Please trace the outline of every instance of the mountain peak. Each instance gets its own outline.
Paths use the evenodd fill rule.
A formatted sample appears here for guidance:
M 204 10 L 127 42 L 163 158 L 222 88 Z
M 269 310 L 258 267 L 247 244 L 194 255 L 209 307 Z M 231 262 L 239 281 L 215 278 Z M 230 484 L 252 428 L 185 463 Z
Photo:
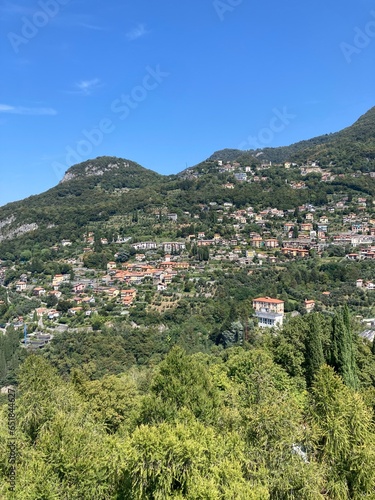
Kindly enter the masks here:
M 103 156 L 92 160 L 88 160 L 79 164 L 74 165 L 67 170 L 63 178 L 60 182 L 60 184 L 79 178 L 85 177 L 102 176 L 107 173 L 116 170 L 130 168 L 132 162 L 115 157 Z

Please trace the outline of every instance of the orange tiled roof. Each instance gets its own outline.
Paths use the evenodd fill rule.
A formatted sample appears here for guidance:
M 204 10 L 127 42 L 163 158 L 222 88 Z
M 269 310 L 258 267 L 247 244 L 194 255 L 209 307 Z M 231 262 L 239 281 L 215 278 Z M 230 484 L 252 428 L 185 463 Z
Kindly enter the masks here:
M 284 303 L 284 301 L 277 299 L 273 299 L 269 297 L 261 297 L 263 298 L 259 298 L 252 300 L 255 302 L 260 302 L 276 304 L 280 304 Z

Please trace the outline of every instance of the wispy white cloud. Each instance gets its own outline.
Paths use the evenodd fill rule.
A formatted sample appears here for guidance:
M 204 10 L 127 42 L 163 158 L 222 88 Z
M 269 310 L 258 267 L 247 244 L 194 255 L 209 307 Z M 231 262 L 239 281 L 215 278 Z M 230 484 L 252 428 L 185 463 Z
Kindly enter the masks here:
M 101 81 L 97 78 L 93 78 L 95 79 L 87 80 L 82 80 L 74 85 L 76 90 L 73 92 L 78 93 L 84 95 L 89 95 L 96 89 L 102 86 Z
M 77 25 L 84 28 L 97 31 L 102 31 L 106 30 L 106 28 L 101 26 L 95 25 L 88 23 L 82 22 L 78 22 Z
M 89 15 L 82 15 L 64 11 L 64 12 L 57 16 L 53 19 L 54 23 L 64 28 L 74 28 L 91 30 L 98 31 L 104 31 L 108 29 L 106 26 L 102 26 L 101 24 L 96 22 L 96 20 L 93 16 Z
M 317 100 L 307 100 L 309 101 L 305 101 L 304 104 L 309 105 L 316 105 L 321 103 L 323 101 Z
M 15 106 L 4 104 L 0 104 L 0 113 L 4 113 L 22 115 L 32 115 L 36 116 L 49 115 L 56 115 L 57 111 L 52 108 L 36 107 L 32 107 Z
M 133 41 L 137 39 L 142 37 L 148 33 L 144 24 L 138 24 L 135 28 L 129 31 L 126 35 L 129 41 Z

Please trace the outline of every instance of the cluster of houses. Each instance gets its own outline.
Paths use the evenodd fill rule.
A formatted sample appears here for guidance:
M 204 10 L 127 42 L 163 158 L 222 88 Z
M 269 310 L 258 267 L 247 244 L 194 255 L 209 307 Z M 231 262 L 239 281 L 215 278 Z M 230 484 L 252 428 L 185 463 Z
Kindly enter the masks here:
M 288 161 L 281 164 L 277 163 L 273 164 L 272 161 L 264 161 L 260 164 L 249 166 L 244 166 L 235 161 L 229 161 L 217 160 L 216 165 L 217 172 L 221 174 L 231 174 L 240 182 L 249 182 L 253 181 L 258 182 L 262 180 L 268 180 L 265 172 L 273 166 L 282 167 L 288 170 L 292 168 L 298 170 L 301 176 L 306 176 L 312 174 L 318 174 L 322 182 L 331 182 L 338 178 L 346 177 L 344 174 L 335 174 L 329 169 L 320 167 L 318 163 L 314 161 L 310 161 L 306 164 L 299 165 Z M 212 170 L 212 162 L 210 162 L 206 169 L 202 164 L 199 169 L 193 167 L 185 170 L 183 177 L 188 178 L 197 178 Z M 375 172 L 363 172 L 360 171 L 350 174 L 354 178 L 362 176 L 368 176 L 375 177 Z M 258 175 L 262 172 L 262 176 Z
M 66 311 L 70 316 L 82 312 L 89 317 L 95 310 L 97 299 L 94 295 L 99 295 L 106 300 L 115 300 L 126 308 L 133 305 L 138 293 L 138 286 L 147 281 L 159 291 L 165 291 L 175 276 L 190 269 L 191 264 L 177 256 L 166 254 L 163 261 L 152 264 L 145 262 L 128 262 L 120 264 L 110 260 L 107 265 L 107 272 L 97 273 L 97 280 L 84 278 L 72 282 L 69 275 L 55 274 L 47 287 L 28 285 L 27 275 L 22 275 L 20 279 L 16 284 L 16 290 L 21 293 L 28 291 L 34 296 L 39 298 L 44 302 L 48 296 L 54 296 L 57 300 L 65 298 L 60 290 L 62 285 L 68 285 L 72 297 L 70 301 L 76 305 Z M 253 305 L 260 327 L 276 327 L 283 325 L 284 315 L 284 302 L 270 297 L 254 299 Z M 34 311 L 38 318 L 47 318 L 51 320 L 56 320 L 61 316 L 62 312 L 53 308 L 39 307 Z M 163 248 L 170 249 L 183 250 L 185 245 L 175 242 L 168 242 L 163 244 Z M 156 243 L 146 242 L 140 245 L 137 250 L 155 250 Z M 44 337 L 30 339 L 29 345 L 33 344 L 37 348 L 43 345 Z M 306 311 L 311 312 L 315 306 L 315 301 L 305 300 Z
M 137 286 L 148 280 L 154 286 L 157 291 L 165 291 L 175 277 L 180 273 L 188 270 L 190 266 L 188 262 L 175 258 L 168 254 L 166 254 L 163 261 L 152 264 L 136 261 L 137 262 L 119 264 L 114 261 L 107 262 L 107 272 L 98 272 L 98 277 L 94 279 L 82 278 L 71 282 L 70 275 L 56 274 L 48 286 L 36 286 L 29 284 L 27 275 L 23 275 L 15 285 L 15 290 L 21 293 L 30 292 L 30 294 L 45 301 L 48 296 L 53 296 L 58 300 L 65 297 L 59 288 L 67 283 L 73 298 L 68 299 L 76 305 L 68 309 L 68 314 L 75 315 L 82 311 L 89 317 L 95 310 L 96 301 L 95 295 L 101 295 L 107 300 L 115 299 L 126 308 L 132 306 L 137 296 Z M 37 317 L 45 317 L 51 320 L 58 319 L 62 313 L 54 308 L 40 307 L 35 310 Z M 182 249 L 182 244 L 173 242 L 163 245 L 169 249 Z M 154 243 L 148 242 L 142 245 L 142 250 L 154 249 Z
M 72 315 L 82 312 L 88 316 L 93 315 L 100 300 L 114 300 L 126 308 L 133 306 L 139 295 L 139 287 L 145 283 L 150 284 L 155 292 L 165 292 L 176 277 L 187 272 L 196 266 L 195 257 L 189 258 L 188 250 L 193 244 L 197 247 L 208 247 L 210 261 L 232 261 L 244 266 L 261 265 L 265 262 L 274 263 L 287 259 L 308 258 L 312 253 L 320 254 L 330 245 L 343 247 L 348 261 L 375 260 L 375 221 L 371 197 L 358 196 L 353 199 L 335 197 L 325 206 L 319 208 L 307 203 L 292 210 L 269 208 L 257 211 L 251 206 L 237 210 L 229 200 L 220 205 L 214 200 L 198 206 L 202 212 L 215 211 L 215 231 L 219 231 L 217 225 L 225 222 L 227 238 L 206 229 L 199 214 L 186 212 L 174 213 L 164 210 L 164 216 L 177 231 L 193 224 L 199 224 L 197 231 L 177 241 L 134 241 L 128 236 L 116 235 L 114 241 L 104 236 L 99 238 L 101 245 L 131 245 L 135 252 L 132 259 L 124 263 L 119 262 L 119 253 L 114 252 L 105 272 L 95 271 L 96 278 L 89 279 L 75 271 L 75 280 L 68 275 L 56 274 L 50 283 L 39 281 L 36 285 L 29 283 L 27 274 L 22 274 L 10 286 L 17 292 L 34 296 L 45 302 L 48 297 L 56 297 L 56 302 L 64 299 L 63 285 L 70 290 L 72 306 L 67 312 Z M 262 297 L 254 300 L 253 306 L 261 328 L 282 325 L 284 317 L 284 302 L 270 297 Z M 219 173 L 231 173 L 237 182 L 259 182 L 267 180 L 266 171 L 273 165 L 269 161 L 260 165 L 241 167 L 239 163 L 218 161 L 217 165 Z M 285 168 L 299 168 L 301 175 L 319 174 L 327 182 L 334 179 L 334 175 L 313 162 L 299 167 L 287 161 Z M 94 232 L 87 232 L 79 244 L 83 253 L 93 252 L 96 241 Z M 55 308 L 40 307 L 35 310 L 36 316 L 56 320 L 63 313 Z M 358 279 L 355 286 L 367 290 L 375 290 L 374 282 Z M 51 249 L 57 251 L 63 248 L 66 254 L 74 242 L 65 239 Z M 295 189 L 303 189 L 307 186 L 304 179 L 288 183 Z M 0 284 L 4 282 L 7 269 L 0 261 Z M 314 309 L 315 301 L 305 300 L 305 308 L 308 313 Z M 233 180 L 223 185 L 227 189 L 234 189 L 235 185 Z M 186 177 L 199 175 L 194 169 L 186 172 Z M 154 213 L 154 218 L 160 218 L 161 214 Z M 65 261 L 74 264 L 74 258 Z
M 190 264 L 185 261 L 177 259 L 173 260 L 170 254 L 167 254 L 164 261 L 158 263 L 152 264 L 138 262 L 132 263 L 125 263 L 121 265 L 121 269 L 119 269 L 115 261 L 112 261 L 107 264 L 107 273 L 102 277 L 102 281 L 107 285 L 112 285 L 112 288 L 106 290 L 111 294 L 116 294 L 118 290 L 114 285 L 124 285 L 132 287 L 142 284 L 147 278 L 155 286 L 158 291 L 163 291 L 167 289 L 168 285 L 172 283 L 173 278 L 177 276 L 180 272 L 189 270 Z M 122 303 L 127 306 L 132 305 L 137 293 L 133 287 L 128 290 L 121 290 L 121 295 Z M 174 243 L 168 243 L 168 248 L 174 245 Z
M 317 208 L 310 204 L 303 205 L 294 210 L 282 210 L 271 208 L 257 212 L 251 206 L 237 211 L 229 201 L 218 207 L 216 201 L 202 206 L 202 210 L 211 209 L 224 212 L 235 232 L 233 238 L 227 239 L 216 233 L 208 239 L 205 231 L 189 234 L 184 241 L 148 241 L 131 243 L 135 251 L 134 261 L 121 264 L 114 260 L 108 263 L 107 270 L 94 285 L 83 279 L 72 284 L 73 301 L 76 305 L 68 311 L 73 315 L 82 310 L 89 316 L 95 309 L 95 301 L 94 294 L 102 294 L 109 299 L 115 299 L 127 308 L 133 305 L 137 295 L 137 287 L 148 280 L 158 292 L 165 291 L 179 273 L 188 271 L 193 261 L 188 259 L 187 246 L 194 244 L 198 247 L 209 247 L 209 259 L 223 261 L 237 261 L 241 266 L 253 265 L 256 256 L 256 265 L 262 265 L 265 261 L 276 264 L 282 255 L 291 258 L 307 258 L 313 249 L 319 254 L 329 245 L 343 246 L 352 249 L 345 255 L 348 260 L 375 259 L 375 219 L 367 212 L 346 213 L 341 216 L 340 225 L 335 211 L 347 208 L 347 200 L 343 199 L 326 207 Z M 22 293 L 28 292 L 43 300 L 52 294 L 59 301 L 62 294 L 60 290 L 61 285 L 70 283 L 70 275 L 55 275 L 48 287 L 28 285 L 27 274 L 21 274 L 18 280 L 12 285 L 16 291 Z M 50 319 L 57 319 L 60 313 L 54 309 L 39 308 L 36 312 L 38 316 L 45 315 Z M 93 252 L 94 235 L 91 231 L 82 238 L 87 246 L 82 252 Z M 373 282 L 364 282 L 358 279 L 357 286 L 369 290 L 374 290 Z M 354 201 L 358 207 L 368 207 L 368 198 L 361 197 Z M 245 228 L 250 223 L 258 226 L 259 230 L 246 233 Z M 72 242 L 64 239 L 59 246 L 64 248 L 71 246 Z M 162 249 L 165 260 L 155 259 L 155 254 Z M 0 265 L 0 281 L 4 279 L 6 268 Z M 117 237 L 116 244 L 123 241 L 130 242 L 130 238 Z M 108 244 L 107 238 L 102 238 L 102 244 Z M 114 253 L 115 260 L 120 253 Z M 75 262 L 71 259 L 67 262 Z
M 282 210 L 275 208 L 270 208 L 256 212 L 251 206 L 237 211 L 229 201 L 219 206 L 217 202 L 210 202 L 199 207 L 203 211 L 211 210 L 215 212 L 217 223 L 222 223 L 225 216 L 229 220 L 235 233 L 231 239 L 223 238 L 219 233 L 208 239 L 204 231 L 188 236 L 185 241 L 158 243 L 154 241 L 132 242 L 133 247 L 137 252 L 136 261 L 145 261 L 147 251 L 162 249 L 167 254 L 179 254 L 185 251 L 187 242 L 194 243 L 198 246 L 210 246 L 210 258 L 220 258 L 221 249 L 227 249 L 230 254 L 232 248 L 241 247 L 243 251 L 250 247 L 268 252 L 276 251 L 291 258 L 308 257 L 310 249 L 320 253 L 329 245 L 359 248 L 359 256 L 349 255 L 351 259 L 372 258 L 375 240 L 375 220 L 371 215 L 370 197 L 359 197 L 350 204 L 347 197 L 332 201 L 326 206 L 317 208 L 310 204 L 302 205 L 293 210 Z M 177 230 L 186 226 L 186 218 L 200 219 L 199 213 L 192 216 L 188 212 L 184 212 L 184 223 L 177 223 L 178 214 L 167 214 L 168 218 L 176 223 Z M 84 252 L 90 252 L 94 243 L 94 235 L 91 231 L 83 238 L 88 246 L 84 248 Z M 129 243 L 131 239 L 118 236 L 114 243 L 119 244 L 125 242 Z M 304 170 L 306 174 L 313 171 L 320 168 L 312 164 Z M 245 232 L 248 224 L 259 227 L 258 231 Z M 101 244 L 109 244 L 108 238 L 101 238 Z M 226 164 L 222 168 L 229 169 L 238 165 Z M 353 208 L 353 203 L 356 208 L 353 212 L 347 213 L 349 207 Z M 65 246 L 72 243 L 65 240 L 60 245 Z M 266 164 L 261 169 L 270 168 Z

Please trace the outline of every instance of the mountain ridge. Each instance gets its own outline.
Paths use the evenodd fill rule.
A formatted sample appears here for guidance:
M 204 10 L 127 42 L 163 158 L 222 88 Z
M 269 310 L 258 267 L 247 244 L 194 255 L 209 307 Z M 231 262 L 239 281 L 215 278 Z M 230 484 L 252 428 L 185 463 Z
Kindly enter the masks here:
M 146 168 L 132 160 L 111 156 L 101 156 L 72 165 L 66 170 L 63 177 L 57 185 L 44 192 L 27 197 L 21 200 L 13 201 L 0 206 L 0 210 L 8 206 L 12 205 L 41 196 L 51 190 L 68 182 L 90 177 L 105 178 L 107 174 L 122 175 L 121 163 L 127 170 L 126 174 L 135 175 L 147 174 L 159 179 L 166 179 L 183 174 L 206 162 L 219 161 L 236 161 L 261 163 L 263 161 L 270 161 L 274 163 L 282 163 L 286 161 L 307 161 L 307 157 L 321 156 L 320 147 L 337 139 L 341 142 L 355 142 L 366 143 L 366 150 L 370 155 L 373 161 L 372 165 L 375 166 L 375 106 L 359 117 L 352 125 L 337 132 L 330 133 L 299 141 L 288 146 L 282 146 L 274 148 L 266 148 L 254 150 L 244 150 L 229 148 L 218 150 L 211 154 L 206 160 L 174 174 L 167 175 L 161 174 L 154 170 Z M 299 151 L 305 151 L 305 155 L 301 155 Z M 320 166 L 325 168 L 324 164 Z
M 0 241 L 24 237 L 29 235 L 54 241 L 59 238 L 82 234 L 83 227 L 108 221 L 115 216 L 124 216 L 139 211 L 148 214 L 164 212 L 192 212 L 198 215 L 202 207 L 212 202 L 219 205 L 228 202 L 239 208 L 250 203 L 261 209 L 269 207 L 287 209 L 309 202 L 323 204 L 332 190 L 341 190 L 344 194 L 349 190 L 355 190 L 371 195 L 374 190 L 374 180 L 369 174 L 375 170 L 375 106 L 356 121 L 353 125 L 335 133 L 322 136 L 281 148 L 266 148 L 261 151 L 222 150 L 215 153 L 202 163 L 174 175 L 163 175 L 148 169 L 131 160 L 109 156 L 103 156 L 71 166 L 57 185 L 43 193 L 0 207 Z M 330 184 L 313 179 L 306 184 L 301 169 L 295 168 L 289 170 L 276 166 L 264 177 L 268 183 L 260 184 L 253 182 L 257 176 L 256 170 L 265 162 L 282 165 L 286 159 L 297 165 L 305 165 L 310 162 L 319 167 L 320 173 L 325 169 L 331 179 Z M 237 166 L 230 169 L 221 168 L 219 158 L 224 163 L 226 157 L 235 159 Z M 298 191 L 292 187 L 299 182 L 306 187 Z M 338 177 L 346 176 L 362 178 L 343 181 Z
M 373 155 L 375 152 L 375 106 L 369 110 L 358 118 L 353 124 L 339 131 L 321 135 L 308 139 L 299 141 L 288 146 L 282 146 L 274 148 L 250 149 L 251 150 L 228 149 L 228 148 L 214 152 L 206 161 L 215 161 L 219 160 L 228 161 L 236 161 L 247 156 L 253 157 L 254 161 L 258 159 L 269 161 L 277 161 L 281 163 L 287 161 L 301 161 L 300 151 L 305 149 L 309 151 L 309 156 L 320 156 L 319 147 L 329 144 L 336 140 L 342 142 L 349 139 L 355 140 L 363 143 L 371 139 L 374 147 Z

